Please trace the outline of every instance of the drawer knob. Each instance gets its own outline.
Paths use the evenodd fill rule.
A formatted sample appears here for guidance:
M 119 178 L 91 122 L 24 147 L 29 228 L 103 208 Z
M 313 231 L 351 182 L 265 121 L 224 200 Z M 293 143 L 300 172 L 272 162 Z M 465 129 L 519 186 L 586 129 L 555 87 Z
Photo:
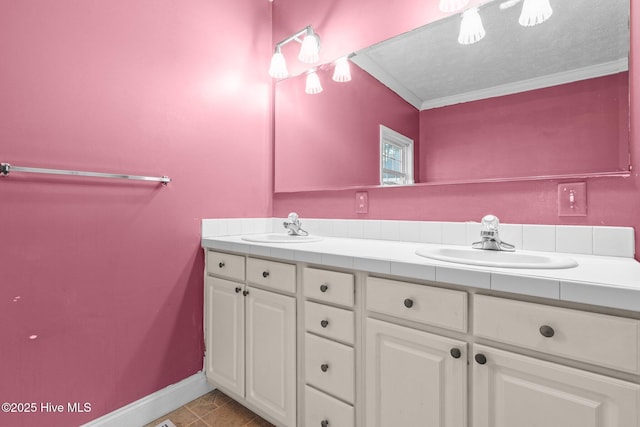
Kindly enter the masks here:
M 322 328 L 326 328 L 328 326 L 329 322 L 327 320 L 323 320 L 319 323 L 321 324 Z
M 411 308 L 414 304 L 413 300 L 408 298 L 404 300 L 404 306 L 408 308 Z
M 320 287 L 320 291 L 324 293 L 328 290 L 328 285 L 326 284 L 322 284 Z
M 328 368 L 329 370 L 329 365 L 325 363 L 326 364 L 322 364 L 320 368 L 321 368 L 322 372 L 327 372 Z
M 223 268 L 225 265 L 225 263 L 221 261 L 222 262 L 219 262 L 218 266 L 220 267 L 218 268 Z
M 540 327 L 539 330 L 542 336 L 549 338 L 554 336 L 555 332 L 553 328 L 552 327 L 547 325 L 544 325 Z
M 263 271 L 262 276 L 264 278 L 270 277 L 268 276 L 270 275 L 269 271 Z
M 479 353 L 474 356 L 475 361 L 479 364 L 482 365 L 486 364 L 487 360 L 485 355 L 481 353 Z
M 329 421 L 327 420 L 322 420 L 321 423 L 321 427 L 328 427 L 329 425 Z
M 250 291 L 246 290 L 244 291 L 243 292 L 243 296 L 246 296 L 250 293 L 248 292 Z
M 451 356 L 456 359 L 457 359 L 461 357 L 461 352 L 459 348 L 452 348 L 450 351 Z
M 241 291 L 241 287 L 236 287 L 235 290 L 236 293 L 239 293 Z

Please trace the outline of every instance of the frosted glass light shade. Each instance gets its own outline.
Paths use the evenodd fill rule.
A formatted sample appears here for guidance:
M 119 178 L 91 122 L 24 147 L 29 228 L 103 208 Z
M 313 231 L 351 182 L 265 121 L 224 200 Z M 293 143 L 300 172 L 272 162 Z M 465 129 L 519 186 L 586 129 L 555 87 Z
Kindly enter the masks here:
M 313 71 L 308 73 L 306 78 L 305 93 L 310 94 L 317 94 L 323 91 L 317 72 Z
M 453 12 L 461 10 L 463 8 L 468 4 L 469 0 L 440 0 L 439 5 L 439 9 L 444 12 Z
M 288 77 L 288 72 L 285 59 L 282 53 L 278 49 L 272 57 L 269 69 L 269 75 L 274 78 L 278 78 L 280 79 Z
M 481 40 L 486 34 L 482 21 L 477 8 L 472 8 L 465 11 L 462 16 L 458 41 L 461 44 L 466 45 L 475 43 Z
M 332 78 L 333 81 L 340 82 L 346 82 L 351 81 L 350 67 L 347 56 L 337 60 L 335 64 L 334 72 Z
M 310 64 L 315 63 L 319 61 L 319 40 L 318 36 L 312 33 L 310 34 L 308 33 L 303 39 L 298 58 L 301 62 Z
M 520 25 L 525 26 L 533 26 L 545 22 L 553 13 L 549 0 L 524 0 L 521 13 L 519 20 Z

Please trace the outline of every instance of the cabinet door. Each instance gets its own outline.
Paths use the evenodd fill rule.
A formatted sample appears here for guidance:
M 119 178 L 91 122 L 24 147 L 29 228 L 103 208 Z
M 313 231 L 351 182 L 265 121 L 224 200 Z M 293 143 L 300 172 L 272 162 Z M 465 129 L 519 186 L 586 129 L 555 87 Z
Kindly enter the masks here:
M 241 290 L 243 285 L 214 277 L 206 277 L 205 306 L 206 375 L 211 382 L 240 396 L 244 396 L 244 299 Z
M 420 426 L 431 427 L 466 427 L 467 389 L 467 368 L 466 343 L 417 330 L 367 318 L 366 351 L 366 427 Z
M 631 383 L 557 364 L 543 361 L 479 345 L 474 345 L 474 355 L 483 355 L 480 359 L 483 364 L 473 361 L 473 427 L 640 427 L 638 408 L 640 402 L 640 385 Z
M 296 420 L 296 338 L 295 334 L 296 314 L 295 298 L 281 295 L 271 292 L 249 287 L 246 302 L 246 400 L 262 410 L 283 424 L 289 426 L 295 426 Z

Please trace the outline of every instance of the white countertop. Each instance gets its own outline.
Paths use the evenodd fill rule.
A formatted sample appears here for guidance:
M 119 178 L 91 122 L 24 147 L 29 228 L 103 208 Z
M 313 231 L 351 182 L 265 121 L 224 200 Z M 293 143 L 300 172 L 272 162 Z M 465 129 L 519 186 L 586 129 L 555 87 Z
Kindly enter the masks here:
M 640 312 L 640 263 L 631 258 L 556 253 L 517 251 L 523 253 L 542 254 L 552 256 L 568 256 L 579 262 L 577 267 L 566 269 L 522 269 L 475 266 L 429 259 L 415 254 L 416 249 L 428 247 L 442 247 L 461 248 L 454 246 L 381 240 L 325 237 L 320 241 L 300 243 L 259 243 L 242 240 L 240 236 L 202 237 L 201 243 L 203 248 L 244 253 L 251 255 L 271 257 L 288 261 L 299 261 L 322 266 L 335 267 L 427 280 L 553 299 L 636 311 Z

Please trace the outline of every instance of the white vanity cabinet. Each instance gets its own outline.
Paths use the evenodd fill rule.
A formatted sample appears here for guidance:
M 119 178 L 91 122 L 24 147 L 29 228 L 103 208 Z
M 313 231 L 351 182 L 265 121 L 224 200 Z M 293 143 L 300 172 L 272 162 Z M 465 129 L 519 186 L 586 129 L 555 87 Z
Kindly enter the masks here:
M 426 332 L 373 319 L 367 319 L 366 374 L 366 426 L 376 427 L 395 426 L 415 426 L 466 427 L 466 420 L 467 365 L 466 360 L 466 343 Z
M 305 267 L 303 273 L 305 343 L 304 349 L 305 401 L 305 426 L 314 427 L 355 427 L 356 375 L 357 369 L 354 345 L 355 341 L 354 284 L 354 275 L 345 273 L 313 268 Z
M 568 366 L 493 348 L 486 345 L 473 345 L 473 427 L 534 427 L 538 426 L 561 427 L 640 427 L 640 385 Z M 638 320 L 488 296 L 476 295 L 474 301 L 474 335 L 496 341 L 552 355 L 556 355 L 634 374 L 638 373 L 638 355 L 640 324 Z
M 385 427 L 408 426 L 449 427 L 640 427 L 640 313 L 555 301 L 460 285 L 420 280 L 415 270 L 408 270 L 414 278 L 300 262 L 271 260 L 208 250 L 205 309 L 206 373 L 211 383 L 281 427 Z
M 481 360 L 473 362 L 473 427 L 480 427 L 638 427 L 640 423 L 638 408 L 640 401 L 640 385 L 570 367 L 480 345 L 474 345 L 474 357 Z
M 366 427 L 412 426 L 465 427 L 467 422 L 467 342 L 368 317 L 366 321 Z M 430 325 L 435 325 L 466 332 L 467 293 L 390 280 L 370 277 L 367 280 L 367 311 L 392 315 L 401 319 L 407 319 Z
M 278 292 L 295 292 L 295 265 L 208 251 L 205 299 L 205 313 L 206 375 L 210 382 L 251 408 L 273 420 L 279 425 L 294 427 L 296 423 L 296 297 Z

